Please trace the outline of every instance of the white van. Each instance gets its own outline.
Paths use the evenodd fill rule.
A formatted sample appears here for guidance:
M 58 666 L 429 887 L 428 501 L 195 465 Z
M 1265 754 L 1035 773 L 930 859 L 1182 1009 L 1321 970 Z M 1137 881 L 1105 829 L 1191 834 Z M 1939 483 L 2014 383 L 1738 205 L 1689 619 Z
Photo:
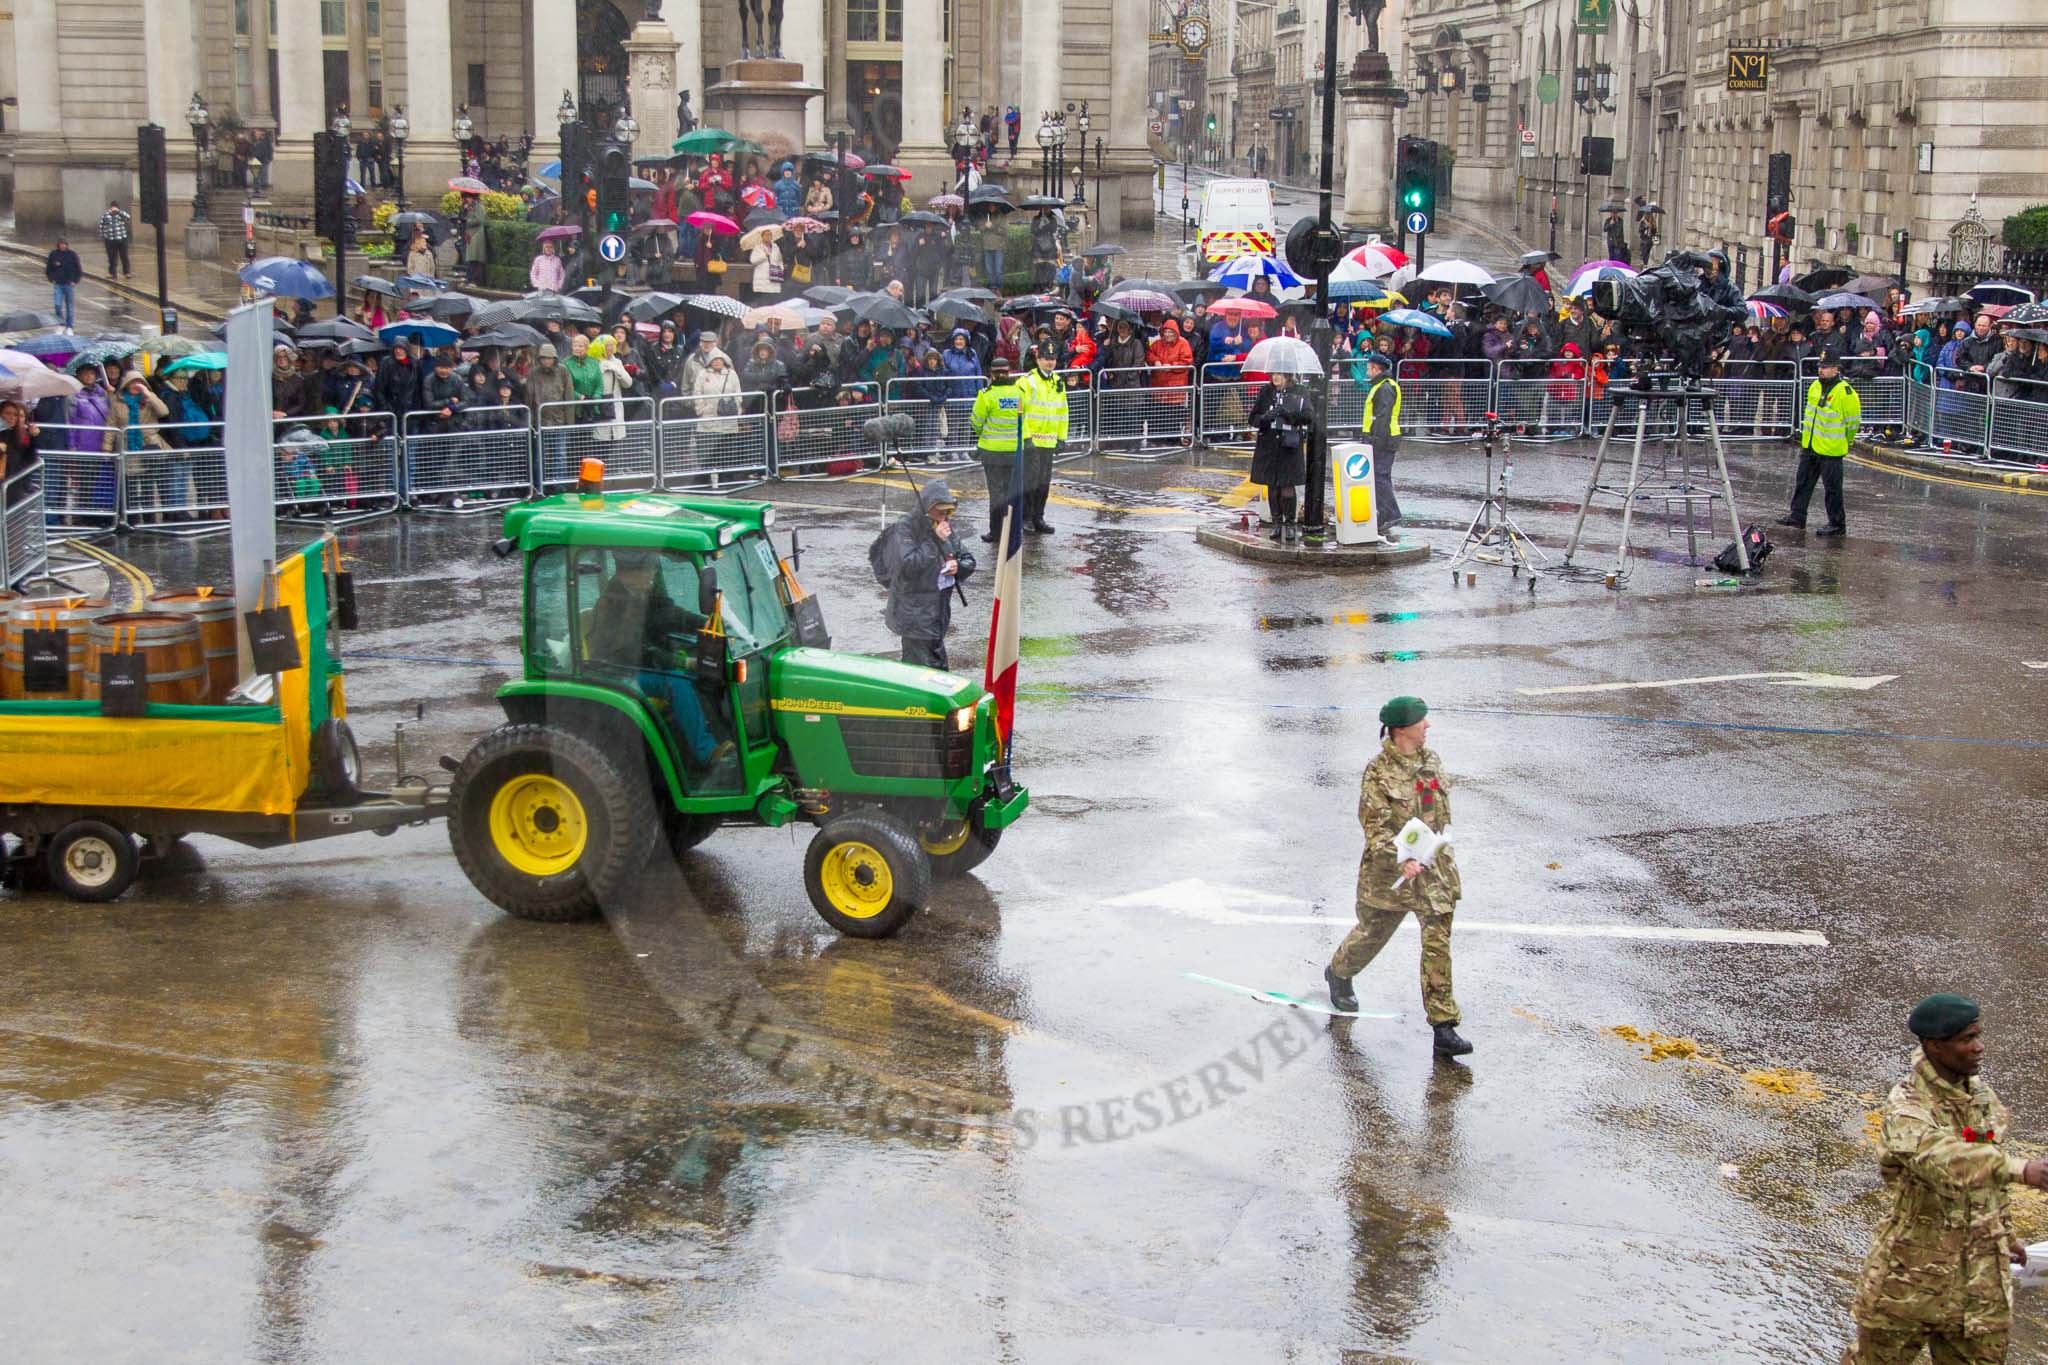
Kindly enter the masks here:
M 1208 181 L 1202 188 L 1197 237 L 1199 255 L 1204 262 L 1217 263 L 1251 252 L 1273 254 L 1276 249 L 1278 236 L 1270 181 L 1262 179 L 1218 179 Z

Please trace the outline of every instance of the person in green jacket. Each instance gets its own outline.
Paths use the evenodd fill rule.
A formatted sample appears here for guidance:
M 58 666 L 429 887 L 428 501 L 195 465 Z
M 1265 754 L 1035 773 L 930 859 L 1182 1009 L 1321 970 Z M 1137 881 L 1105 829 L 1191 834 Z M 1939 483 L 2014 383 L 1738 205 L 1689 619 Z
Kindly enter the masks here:
M 602 396 L 603 378 L 600 362 L 589 354 L 589 340 L 581 335 L 573 339 L 569 356 L 562 366 L 569 376 L 575 396 L 580 400 L 594 400 Z M 588 423 L 596 420 L 597 412 L 595 404 L 583 404 L 576 409 L 577 422 Z
M 1803 529 L 1816 481 L 1824 487 L 1828 524 L 1815 533 L 1819 536 L 1843 536 L 1846 532 L 1843 492 L 1843 463 L 1861 423 L 1860 397 L 1854 388 L 1841 378 L 1839 356 L 1824 350 L 1817 364 L 1818 377 L 1809 385 L 1800 430 L 1801 453 L 1789 514 L 1777 521 L 1777 525 Z
M 989 383 L 977 396 L 969 419 L 977 437 L 977 454 L 985 474 L 989 501 L 989 529 L 982 539 L 993 544 L 999 537 L 1003 512 L 1017 494 L 1023 393 L 1012 376 L 1009 359 L 999 354 L 991 358 Z

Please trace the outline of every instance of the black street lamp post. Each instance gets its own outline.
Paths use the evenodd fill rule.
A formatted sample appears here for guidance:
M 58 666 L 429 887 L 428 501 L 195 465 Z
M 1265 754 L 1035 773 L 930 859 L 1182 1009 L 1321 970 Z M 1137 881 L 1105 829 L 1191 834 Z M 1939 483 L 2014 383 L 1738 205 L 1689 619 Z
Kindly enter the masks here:
M 1072 200 L 1077 205 L 1086 207 L 1086 179 L 1088 140 L 1090 129 L 1088 102 L 1084 99 L 1080 106 L 1078 117 L 1079 144 L 1076 160 L 1076 175 Z
M 396 180 L 396 202 L 400 212 L 406 211 L 405 186 L 405 152 L 410 133 L 410 126 L 402 105 L 397 105 L 389 120 L 389 134 L 395 146 L 397 155 Z
M 348 296 L 347 281 L 347 244 L 352 220 L 348 211 L 345 171 L 348 152 L 348 138 L 353 126 L 345 107 L 334 115 L 330 125 L 333 154 L 344 166 L 342 202 L 337 208 L 339 225 L 334 238 L 336 256 L 335 283 L 335 309 L 337 317 L 345 316 Z
M 195 183 L 191 217 L 197 222 L 207 219 L 208 209 L 205 191 L 205 171 L 204 164 L 210 129 L 210 110 L 201 95 L 195 92 L 186 112 L 186 117 L 192 132 L 195 160 Z

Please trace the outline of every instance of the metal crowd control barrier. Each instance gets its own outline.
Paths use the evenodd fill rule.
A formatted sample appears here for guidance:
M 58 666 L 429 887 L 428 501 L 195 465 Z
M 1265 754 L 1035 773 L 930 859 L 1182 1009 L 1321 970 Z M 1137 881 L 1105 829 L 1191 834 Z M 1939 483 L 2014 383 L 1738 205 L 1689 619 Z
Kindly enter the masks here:
M 1615 430 L 1618 439 L 1626 435 L 1632 440 L 1641 404 L 1633 395 L 1631 375 L 1615 377 L 1610 373 L 1606 381 L 1589 380 L 1586 389 L 1587 407 L 1586 431 L 1596 438 L 1605 433 L 1609 418 L 1616 415 Z M 1678 429 L 1678 404 L 1667 401 L 1650 403 L 1644 427 L 1646 438 L 1667 439 L 1676 436 Z
M 1145 367 L 1100 370 L 1091 389 L 1094 407 L 1092 427 L 1094 449 L 1107 451 L 1114 447 L 1122 454 L 1138 454 L 1160 446 L 1159 455 L 1187 449 L 1194 442 L 1192 367 Z M 1074 424 L 1075 392 L 1070 389 L 1070 433 Z M 1180 382 L 1161 384 L 1153 381 L 1171 372 Z
M 1204 439 L 1243 442 L 1252 440 L 1255 434 L 1248 423 L 1248 413 L 1260 385 L 1240 379 L 1241 365 L 1235 361 L 1209 363 L 1202 367 L 1200 405 L 1201 435 Z
M 1789 361 L 1739 361 L 1725 363 L 1722 375 L 1713 382 L 1723 399 L 1715 418 L 1724 441 L 1781 439 L 1795 432 L 1799 416 L 1803 389 L 1796 367 Z
M 770 415 L 747 410 L 761 394 L 741 394 L 741 415 L 718 416 L 715 400 L 676 396 L 663 400 L 659 409 L 659 484 L 664 489 L 701 491 L 760 482 L 769 478 L 773 467 L 769 439 Z M 792 414 L 775 414 L 777 420 Z
M 1082 453 L 1076 447 L 1086 447 L 1086 451 L 1094 451 L 1096 443 L 1096 423 L 1093 377 L 1086 369 L 1066 369 L 1057 372 L 1067 384 L 1069 437 L 1064 445 L 1070 459 Z
M 1519 440 L 1537 442 L 1577 438 L 1586 427 L 1586 362 L 1541 360 L 1502 360 L 1496 365 L 1495 410 L 1500 419 L 1514 429 Z M 1553 376 L 1552 367 L 1558 363 L 1575 367 L 1576 373 L 1570 376 Z
M 541 456 L 536 486 L 544 494 L 575 485 L 583 458 L 598 458 L 604 460 L 606 486 L 654 488 L 660 478 L 654 401 L 650 398 L 607 398 L 603 399 L 543 404 L 540 410 Z M 550 421 L 566 415 L 576 420 L 551 425 Z
M 123 487 L 123 511 L 129 530 L 189 538 L 228 531 L 228 506 L 226 452 L 219 444 L 178 448 L 151 447 L 125 453 Z M 178 432 L 179 424 L 157 428 L 166 432 Z
M 0 587 L 11 589 L 27 579 L 41 574 L 47 569 L 47 535 L 45 525 L 45 497 L 44 470 L 38 466 L 24 469 L 0 486 Z
M 2016 459 L 2031 465 L 2048 460 L 2048 385 L 2030 381 L 2017 381 L 2024 397 L 1994 396 L 1991 406 L 1989 442 L 1993 456 Z
M 917 375 L 892 379 L 885 385 L 885 409 L 889 415 L 911 415 L 917 426 L 916 436 L 902 447 L 903 455 L 925 457 L 925 462 L 966 466 L 973 463 L 977 442 L 970 420 L 976 397 L 988 384 L 984 376 Z M 955 396 L 958 386 L 967 385 L 971 391 L 964 397 Z M 1069 389 L 1070 415 L 1076 394 Z
M 116 529 L 121 523 L 121 481 L 123 432 L 111 427 L 39 424 L 38 447 L 44 469 L 43 498 L 46 526 L 69 531 L 104 532 Z
M 1404 439 L 1440 442 L 1467 439 L 1482 427 L 1493 402 L 1494 364 L 1482 359 L 1406 359 L 1398 362 L 1395 376 L 1402 389 L 1401 427 Z M 1358 416 L 1349 426 L 1362 421 L 1363 397 L 1368 385 L 1361 373 L 1351 377 L 1358 390 Z M 1333 413 L 1332 427 L 1342 429 Z
M 1873 358 L 1847 357 L 1842 363 L 1842 376 L 1857 393 L 1861 406 L 1861 429 L 1867 433 L 1886 428 L 1903 431 L 1908 421 L 1906 381 L 1903 376 L 1876 373 L 1878 361 Z M 1805 395 L 1812 381 L 1818 377 L 1818 358 L 1809 355 L 1799 362 L 1798 403 L 1792 424 L 1795 431 L 1804 407 Z
M 1932 369 L 1922 362 L 1915 361 L 1910 365 L 1906 381 L 1906 429 L 1909 441 L 1924 446 L 1932 443 L 1934 395 Z
M 404 450 L 401 486 L 406 506 L 415 510 L 480 512 L 528 496 L 535 491 L 534 442 L 527 406 L 473 408 L 447 419 L 434 412 L 406 414 L 402 427 Z M 566 461 L 571 438 L 564 436 L 551 443 L 550 434 L 564 428 L 542 429 L 540 444 L 544 463 L 558 454 Z M 573 479 L 574 462 L 566 464 Z
M 390 413 L 376 413 L 274 419 L 274 497 L 280 518 L 293 521 L 317 521 L 329 524 L 362 521 L 394 513 L 400 504 L 396 419 Z
M 1934 445 L 1952 444 L 1956 448 L 1974 453 L 1983 449 L 1987 440 L 1990 400 L 1984 375 L 1949 369 L 1935 369 L 1931 399 L 1932 414 L 1928 437 Z
M 779 433 L 775 442 L 773 474 L 777 477 L 792 478 L 842 477 L 873 469 L 881 458 L 864 435 L 864 423 L 883 414 L 883 404 L 878 401 L 797 410 L 793 431 L 785 440 Z

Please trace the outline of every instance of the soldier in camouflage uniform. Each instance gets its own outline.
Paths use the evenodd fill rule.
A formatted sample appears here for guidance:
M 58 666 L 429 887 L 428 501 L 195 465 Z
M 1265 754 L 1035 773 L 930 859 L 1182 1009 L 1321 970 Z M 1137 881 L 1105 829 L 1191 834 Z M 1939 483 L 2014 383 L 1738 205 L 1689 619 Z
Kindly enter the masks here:
M 2025 1161 L 2008 1153 L 2009 1114 L 1990 1086 L 1977 1077 L 1983 1051 L 1977 1004 L 1957 995 L 1935 995 L 1919 1003 L 1908 1018 L 1909 1027 L 1922 1041 L 1909 1074 L 1890 1093 L 1883 1111 L 1880 1167 L 1891 1207 L 1876 1232 L 1854 1302 L 1857 1342 L 1843 1357 L 1845 1365 L 1908 1365 L 1929 1353 L 1934 1365 L 1994 1365 L 2005 1360 L 2013 1299 L 2009 1264 L 2025 1264 L 2025 1252 L 2011 1234 L 2008 1187 L 2019 1182 L 2048 1189 L 2048 1161 Z
M 1350 980 L 1374 959 L 1409 912 L 1417 917 L 1422 937 L 1421 986 L 1427 1016 L 1433 1028 L 1435 1052 L 1449 1057 L 1471 1052 L 1473 1046 L 1456 1032 L 1461 1015 L 1453 995 L 1450 944 L 1453 913 L 1462 888 L 1451 847 L 1443 845 L 1430 867 L 1405 859 L 1397 852 L 1395 835 L 1416 816 L 1438 834 L 1450 826 L 1449 780 L 1436 753 L 1425 747 L 1427 705 L 1417 697 L 1396 697 L 1380 710 L 1382 748 L 1363 774 L 1358 810 L 1366 841 L 1359 868 L 1355 908 L 1359 923 L 1342 941 L 1324 975 L 1334 1007 L 1349 1011 L 1359 1007 Z M 1397 891 L 1394 882 L 1406 878 Z

